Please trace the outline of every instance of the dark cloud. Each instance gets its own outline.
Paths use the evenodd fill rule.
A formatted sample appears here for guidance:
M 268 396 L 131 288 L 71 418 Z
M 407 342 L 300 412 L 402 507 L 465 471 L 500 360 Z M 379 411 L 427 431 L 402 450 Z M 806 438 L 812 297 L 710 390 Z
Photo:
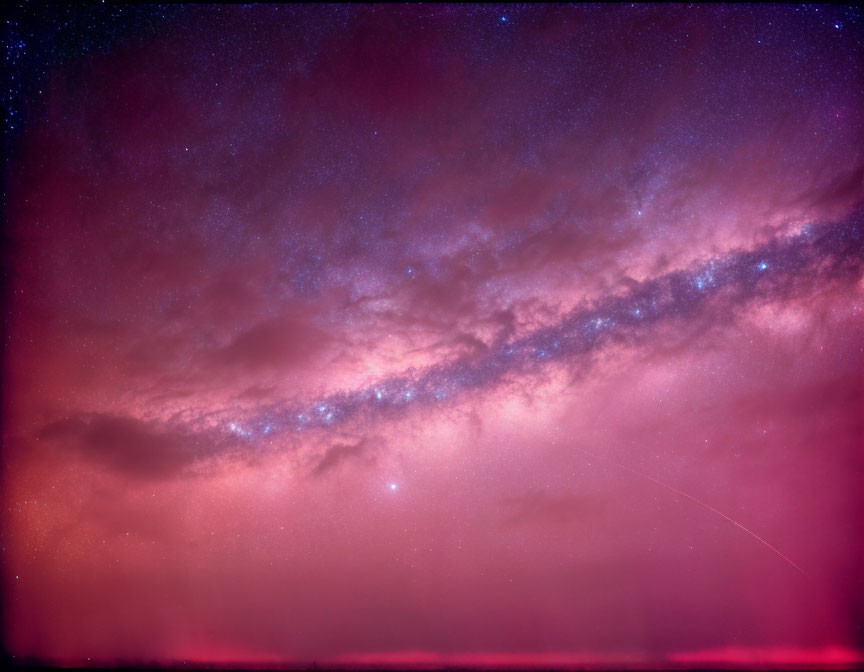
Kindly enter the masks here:
M 296 314 L 289 313 L 256 325 L 240 334 L 228 345 L 214 355 L 214 361 L 227 367 L 235 367 L 242 371 L 259 371 L 263 369 L 277 369 L 309 363 L 328 346 L 331 340 L 327 333 Z
M 52 442 L 62 448 L 71 448 L 89 460 L 107 467 L 133 479 L 160 479 L 174 477 L 203 457 L 210 456 L 217 452 L 218 438 L 214 436 L 191 434 L 183 430 L 171 429 L 130 417 L 104 414 L 78 414 L 59 419 L 44 426 L 37 435 L 40 439 Z
M 557 495 L 542 491 L 537 491 L 520 496 L 506 497 L 502 501 L 508 511 L 503 520 L 503 525 L 507 527 L 536 527 L 566 525 L 582 523 L 603 513 L 606 507 L 596 495 Z
M 374 459 L 373 447 L 370 441 L 366 439 L 362 439 L 357 442 L 352 444 L 348 443 L 336 443 L 329 447 L 315 465 L 311 473 L 313 477 L 321 477 L 347 461 L 361 460 L 362 457 L 367 463 L 370 459 Z

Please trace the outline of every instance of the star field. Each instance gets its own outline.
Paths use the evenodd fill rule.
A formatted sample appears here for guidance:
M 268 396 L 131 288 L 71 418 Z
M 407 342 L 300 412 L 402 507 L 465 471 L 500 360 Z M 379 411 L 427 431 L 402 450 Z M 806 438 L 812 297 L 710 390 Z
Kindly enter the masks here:
M 864 435 L 864 31 L 860 8 L 838 5 L 58 5 L 15 4 L 4 20 L 6 326 L 3 383 L 2 567 L 5 649 L 14 661 L 58 666 L 211 665 L 535 668 L 766 666 L 856 667 L 861 665 L 861 482 Z

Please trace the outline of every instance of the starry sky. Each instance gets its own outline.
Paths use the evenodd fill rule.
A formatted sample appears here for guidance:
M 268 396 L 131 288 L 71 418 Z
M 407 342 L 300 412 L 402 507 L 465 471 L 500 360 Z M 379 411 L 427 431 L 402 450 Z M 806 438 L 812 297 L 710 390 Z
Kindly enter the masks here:
M 2 395 L 2 589 L 4 650 L 16 660 L 82 666 L 130 663 L 522 667 L 861 665 L 864 657 L 864 22 L 860 8 L 814 5 L 51 5 L 18 3 L 4 20 L 5 322 Z

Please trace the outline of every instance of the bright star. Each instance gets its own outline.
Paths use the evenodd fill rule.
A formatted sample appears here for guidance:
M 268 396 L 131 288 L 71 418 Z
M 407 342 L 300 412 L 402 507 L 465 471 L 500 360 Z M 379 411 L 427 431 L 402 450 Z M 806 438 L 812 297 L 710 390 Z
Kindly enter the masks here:
M 397 488 L 397 484 L 395 483 L 391 483 L 390 482 L 389 487 L 391 491 L 395 491 Z

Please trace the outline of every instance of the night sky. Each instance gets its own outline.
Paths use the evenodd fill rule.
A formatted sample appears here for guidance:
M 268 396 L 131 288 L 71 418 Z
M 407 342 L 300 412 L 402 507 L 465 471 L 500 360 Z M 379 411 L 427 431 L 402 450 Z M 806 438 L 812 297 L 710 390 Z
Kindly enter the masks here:
M 5 192 L 2 526 L 3 646 L 14 659 L 80 666 L 124 663 L 537 666 L 861 665 L 864 657 L 864 13 L 844 6 L 605 5 L 41 6 L 22 3 L 4 18 Z

